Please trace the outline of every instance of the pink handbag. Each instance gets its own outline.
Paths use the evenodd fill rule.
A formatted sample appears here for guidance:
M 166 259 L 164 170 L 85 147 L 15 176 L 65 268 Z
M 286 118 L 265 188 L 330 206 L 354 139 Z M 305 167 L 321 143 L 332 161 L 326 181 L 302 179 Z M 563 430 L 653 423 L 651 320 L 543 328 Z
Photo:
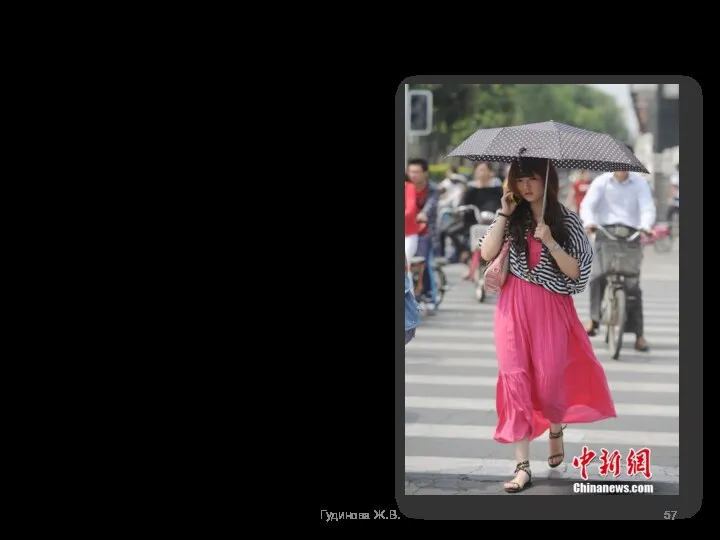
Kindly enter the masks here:
M 484 287 L 487 292 L 498 293 L 501 289 L 508 275 L 508 263 L 509 265 L 508 253 L 510 246 L 510 239 L 506 238 L 498 255 L 487 266 L 484 273 Z

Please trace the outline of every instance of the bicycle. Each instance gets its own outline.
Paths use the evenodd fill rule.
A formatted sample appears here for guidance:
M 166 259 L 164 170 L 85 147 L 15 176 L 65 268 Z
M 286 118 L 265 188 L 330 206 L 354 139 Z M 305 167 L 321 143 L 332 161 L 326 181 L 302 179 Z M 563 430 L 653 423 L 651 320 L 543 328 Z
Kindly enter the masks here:
M 447 277 L 443 269 L 444 266 L 448 264 L 448 260 L 443 257 L 433 257 L 432 269 L 437 289 L 437 300 L 436 307 L 441 304 L 445 294 L 449 288 Z M 409 261 L 413 282 L 413 288 L 416 299 L 420 296 L 423 286 L 422 282 L 419 281 L 420 269 L 424 269 L 426 264 L 426 258 L 421 256 L 412 256 Z
M 461 213 L 469 210 L 473 211 L 477 223 L 470 227 L 470 249 L 473 255 L 477 260 L 471 279 L 475 285 L 475 296 L 478 302 L 484 302 L 486 295 L 486 291 L 484 286 L 485 282 L 483 271 L 483 262 L 479 255 L 480 249 L 479 242 L 486 233 L 495 216 L 495 212 L 485 211 L 481 211 L 474 205 L 464 205 L 456 208 L 456 213 Z
M 634 228 L 622 225 L 608 225 L 607 228 L 597 225 L 596 230 L 600 232 L 603 236 L 596 235 L 595 244 L 599 242 L 601 270 L 607 281 L 601 305 L 602 323 L 606 326 L 605 341 L 609 347 L 612 359 L 617 360 L 621 351 L 623 338 L 627 322 L 628 308 L 634 307 L 635 298 L 628 293 L 627 279 L 639 278 L 643 255 L 643 247 L 639 239 L 641 231 Z M 607 229 L 613 229 L 612 233 Z

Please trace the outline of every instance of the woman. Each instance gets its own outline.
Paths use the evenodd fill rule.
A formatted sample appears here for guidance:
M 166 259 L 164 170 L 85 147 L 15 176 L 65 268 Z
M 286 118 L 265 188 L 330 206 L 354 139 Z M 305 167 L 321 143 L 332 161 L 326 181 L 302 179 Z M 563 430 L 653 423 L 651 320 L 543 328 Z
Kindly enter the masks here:
M 488 162 L 477 162 L 473 174 L 473 180 L 469 183 L 460 203 L 462 205 L 475 205 L 479 211 L 489 211 L 494 212 L 499 209 L 503 191 L 501 186 L 502 182 L 496 177 L 493 169 Z M 462 216 L 459 224 L 451 230 L 451 238 L 458 252 L 463 254 L 462 260 L 466 262 L 468 255 L 467 246 L 462 244 L 461 238 L 468 237 L 470 228 L 477 223 L 474 212 L 469 211 Z M 476 251 L 469 254 L 472 258 L 467 272 L 461 278 L 465 280 L 471 279 L 480 262 L 480 255 Z
M 591 343 L 576 311 L 572 295 L 582 292 L 588 283 L 592 262 L 592 250 L 578 215 L 558 202 L 558 174 L 551 164 L 549 171 L 545 217 L 541 216 L 547 160 L 522 158 L 511 165 L 499 212 L 481 242 L 481 256 L 489 261 L 499 254 L 506 234 L 511 240 L 508 254 L 509 272 L 499 296 L 495 312 L 494 334 L 499 369 L 496 400 L 498 422 L 494 438 L 500 443 L 514 443 L 517 463 L 513 480 L 504 484 L 507 492 L 519 492 L 532 483 L 532 475 L 529 464 L 529 441 L 537 438 L 549 428 L 549 450 L 548 465 L 554 469 L 564 460 L 563 424 L 593 422 L 617 416 L 604 371 L 594 354 Z

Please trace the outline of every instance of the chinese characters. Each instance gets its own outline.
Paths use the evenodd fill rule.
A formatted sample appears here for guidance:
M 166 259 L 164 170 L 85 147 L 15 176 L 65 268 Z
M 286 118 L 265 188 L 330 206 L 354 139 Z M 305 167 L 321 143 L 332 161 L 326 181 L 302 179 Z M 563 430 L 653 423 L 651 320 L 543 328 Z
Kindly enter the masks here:
M 635 476 L 641 474 L 647 479 L 652 478 L 651 467 L 651 450 L 647 448 L 642 448 L 638 450 L 631 448 L 624 461 L 621 454 L 618 450 L 609 451 L 602 447 L 599 454 L 586 446 L 583 446 L 581 455 L 573 458 L 572 466 L 580 470 L 580 474 L 583 480 L 588 480 L 587 466 L 597 457 L 599 461 L 598 471 L 601 476 L 605 477 L 611 474 L 614 478 L 620 476 L 623 463 L 628 476 Z

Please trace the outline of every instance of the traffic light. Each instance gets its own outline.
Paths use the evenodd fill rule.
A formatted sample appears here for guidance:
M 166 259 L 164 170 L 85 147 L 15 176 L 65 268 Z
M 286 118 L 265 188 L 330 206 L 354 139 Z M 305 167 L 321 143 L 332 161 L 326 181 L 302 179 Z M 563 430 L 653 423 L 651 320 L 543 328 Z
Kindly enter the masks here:
M 432 133 L 432 125 L 433 97 L 432 92 L 428 90 L 410 90 L 409 95 L 409 135 L 414 136 L 423 136 Z

